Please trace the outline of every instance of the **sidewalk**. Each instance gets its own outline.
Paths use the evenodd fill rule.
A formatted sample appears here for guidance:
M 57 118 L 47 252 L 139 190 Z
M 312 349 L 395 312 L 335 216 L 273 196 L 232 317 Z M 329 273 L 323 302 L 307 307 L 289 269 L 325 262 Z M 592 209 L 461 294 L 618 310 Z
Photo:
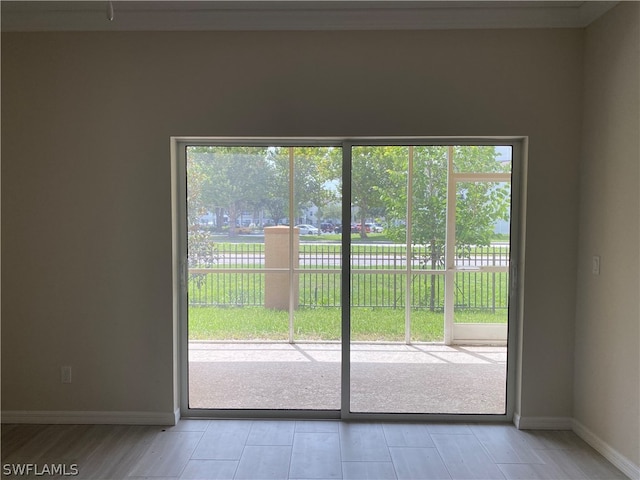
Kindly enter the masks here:
M 496 414 L 504 413 L 506 393 L 506 347 L 494 346 L 447 346 L 436 344 L 413 344 L 354 343 L 351 347 L 351 410 L 359 412 L 438 413 Z M 336 343 L 280 343 L 190 342 L 189 360 L 190 408 L 293 409 L 312 409 L 331 410 L 340 408 L 341 345 Z

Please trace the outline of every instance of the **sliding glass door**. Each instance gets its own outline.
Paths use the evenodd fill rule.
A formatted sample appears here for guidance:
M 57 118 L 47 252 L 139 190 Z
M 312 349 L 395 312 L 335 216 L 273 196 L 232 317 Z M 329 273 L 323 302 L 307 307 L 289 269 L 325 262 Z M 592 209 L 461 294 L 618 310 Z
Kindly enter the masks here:
M 323 235 L 320 217 L 326 223 L 339 216 L 340 200 L 339 186 L 332 177 L 340 162 L 340 147 L 223 142 L 206 145 L 185 145 L 187 198 L 188 400 L 190 409 L 247 410 L 338 410 L 340 405 L 340 245 L 337 234 Z M 310 342 L 327 341 L 320 352 Z
M 385 415 L 461 414 L 507 416 L 507 353 L 510 297 L 512 168 L 519 142 L 409 140 L 389 139 L 176 139 L 175 146 L 177 181 L 179 258 L 182 274 L 183 416 L 198 415 L 351 417 Z
M 507 146 L 483 145 L 377 145 L 354 145 L 352 150 L 351 205 L 358 234 L 351 245 L 351 275 L 350 412 L 379 413 L 506 414 L 506 353 L 508 309 L 509 224 L 511 201 L 511 148 Z M 383 242 L 373 242 L 375 228 L 383 222 Z

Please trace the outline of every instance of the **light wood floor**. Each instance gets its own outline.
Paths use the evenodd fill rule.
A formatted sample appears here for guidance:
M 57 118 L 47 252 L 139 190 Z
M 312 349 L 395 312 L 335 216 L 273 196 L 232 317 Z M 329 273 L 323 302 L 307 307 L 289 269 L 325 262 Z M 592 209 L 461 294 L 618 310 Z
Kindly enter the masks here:
M 157 479 L 373 479 L 549 479 L 588 479 L 611 480 L 627 478 L 571 431 L 519 431 L 511 425 L 364 423 L 348 423 L 336 421 L 254 420 L 183 420 L 175 427 L 83 425 L 2 425 L 2 458 L 3 478 Z M 68 474 L 75 467 L 79 475 L 62 477 L 37 475 L 4 477 L 10 467 L 34 463 L 41 473 L 46 466 L 65 464 Z

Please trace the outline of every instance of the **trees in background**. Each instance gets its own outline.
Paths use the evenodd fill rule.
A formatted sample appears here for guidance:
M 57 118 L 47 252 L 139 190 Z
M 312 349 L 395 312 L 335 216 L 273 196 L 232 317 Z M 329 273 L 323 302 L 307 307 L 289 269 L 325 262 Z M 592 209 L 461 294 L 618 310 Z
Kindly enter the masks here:
M 236 227 L 243 211 L 266 211 L 268 216 L 276 221 L 289 217 L 290 179 L 289 157 L 293 155 L 294 175 L 293 190 L 295 216 L 312 206 L 327 207 L 339 199 L 341 159 L 341 148 L 328 147 L 201 146 L 200 146 L 189 148 L 187 157 L 188 179 L 188 215 L 190 225 L 194 225 L 205 212 L 215 212 L 218 226 L 223 224 L 223 215 L 228 214 L 230 236 L 236 235 Z M 385 218 L 387 237 L 403 244 L 406 240 L 409 146 L 354 146 L 352 152 L 352 205 L 362 227 L 373 215 Z M 413 169 L 411 227 L 412 243 L 428 246 L 423 262 L 426 267 L 435 269 L 442 263 L 446 234 L 448 146 L 414 146 L 413 151 Z M 456 195 L 456 243 L 458 247 L 490 244 L 497 220 L 509 218 L 509 187 L 493 182 L 467 182 L 458 184 Z M 465 172 L 508 172 L 509 165 L 499 161 L 499 156 L 494 146 L 453 146 L 454 170 Z M 360 236 L 366 237 L 366 229 L 361 227 Z
M 449 146 L 415 146 L 413 150 L 413 165 L 411 225 L 411 244 L 425 246 L 418 258 L 423 268 L 438 269 L 443 267 L 446 240 L 448 172 L 449 154 L 453 156 L 454 171 L 491 173 L 509 171 L 510 165 L 498 161 L 498 154 L 494 146 L 453 146 L 449 152 Z M 470 255 L 471 246 L 488 246 L 492 239 L 497 221 L 509 219 L 510 187 L 496 182 L 456 182 L 456 212 L 455 227 L 457 256 Z M 389 224 L 388 236 L 397 242 L 406 242 L 407 228 L 406 224 L 408 199 L 407 176 L 409 156 L 396 156 L 393 169 L 387 173 L 394 185 L 383 192 Z M 435 275 L 431 275 L 424 280 L 430 282 L 430 309 L 435 309 Z
M 267 212 L 268 217 L 277 221 L 289 217 L 290 179 L 289 159 L 292 153 L 294 160 L 294 212 L 296 216 L 313 205 L 321 205 L 335 200 L 337 196 L 335 189 L 328 188 L 326 183 L 332 179 L 333 166 L 336 161 L 336 149 L 324 147 L 278 147 L 245 146 L 198 146 L 188 147 L 187 162 L 188 190 L 187 198 L 190 224 L 196 221 L 208 212 L 216 212 L 216 226 L 220 227 L 225 223 L 223 215 L 228 215 L 229 235 L 234 237 L 243 212 Z
M 446 232 L 448 173 L 448 146 L 415 146 L 413 150 L 413 171 L 411 225 L 411 243 L 428 246 L 427 255 L 422 261 L 427 267 L 435 269 L 443 262 Z M 463 248 L 473 245 L 488 246 L 493 236 L 497 220 L 507 220 L 509 215 L 509 186 L 485 181 L 458 183 L 456 194 L 456 247 Z M 399 242 L 406 242 L 407 191 L 408 154 L 395 156 L 394 166 L 387 172 L 391 185 L 382 191 L 389 226 L 388 236 Z M 510 164 L 500 162 L 494 146 L 454 146 L 452 150 L 454 171 L 492 173 L 509 171 Z

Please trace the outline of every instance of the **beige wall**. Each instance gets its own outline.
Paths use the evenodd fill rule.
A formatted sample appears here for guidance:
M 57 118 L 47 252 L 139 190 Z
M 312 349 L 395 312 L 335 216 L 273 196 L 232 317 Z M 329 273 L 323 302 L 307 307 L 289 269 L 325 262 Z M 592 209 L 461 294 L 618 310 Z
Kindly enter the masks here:
M 640 462 L 640 339 L 639 279 L 640 273 L 639 238 L 640 198 L 638 192 L 640 184 L 640 117 L 640 3 L 627 2 L 617 7 L 587 29 L 585 47 L 585 106 L 583 147 L 580 182 L 580 221 L 579 240 L 574 409 L 575 419 L 591 432 L 638 466 Z M 591 260 L 594 255 L 601 256 L 601 274 L 595 277 L 591 272 Z
M 525 417 L 571 417 L 572 407 L 578 195 L 582 94 L 583 31 L 558 29 L 412 32 L 114 33 L 4 34 L 2 40 L 2 409 L 172 412 L 174 405 L 173 362 L 170 163 L 170 135 L 525 135 L 530 136 L 521 405 L 518 412 Z M 73 365 L 74 383 L 62 386 L 59 378 L 59 365 Z

